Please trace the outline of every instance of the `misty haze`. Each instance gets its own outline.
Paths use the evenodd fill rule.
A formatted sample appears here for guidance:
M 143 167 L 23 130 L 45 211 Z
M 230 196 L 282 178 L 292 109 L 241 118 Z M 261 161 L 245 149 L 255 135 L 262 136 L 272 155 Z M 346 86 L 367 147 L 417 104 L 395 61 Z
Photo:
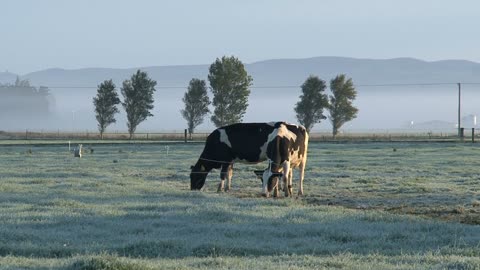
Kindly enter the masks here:
M 296 123 L 293 107 L 298 102 L 301 91 L 300 86 L 309 75 L 316 75 L 327 82 L 338 74 L 343 73 L 352 78 L 358 92 L 354 105 L 359 109 L 358 117 L 344 126 L 342 130 L 347 132 L 363 131 L 429 130 L 447 132 L 455 132 L 458 108 L 458 88 L 455 82 L 474 82 L 480 75 L 480 64 L 466 61 L 447 61 L 429 62 L 406 58 L 386 60 L 377 60 L 330 57 L 319 57 L 307 59 L 275 60 L 258 62 L 245 65 L 253 80 L 248 109 L 243 122 L 262 122 L 276 120 L 281 120 Z M 136 69 L 101 69 L 93 68 L 75 70 L 50 69 L 27 74 L 19 77 L 35 87 L 46 86 L 49 91 L 47 113 L 30 112 L 31 106 L 26 98 L 19 98 L 25 103 L 11 104 L 5 87 L 2 88 L 2 130 L 15 131 L 29 130 L 36 131 L 97 131 L 92 100 L 96 93 L 98 85 L 105 80 L 112 78 L 119 92 L 122 81 L 129 78 Z M 186 126 L 185 120 L 181 117 L 180 110 L 183 106 L 182 98 L 191 78 L 207 79 L 208 64 L 192 66 L 171 66 L 140 68 L 148 73 L 158 83 L 155 98 L 154 116 L 139 125 L 138 131 L 152 132 L 173 131 L 181 132 Z M 475 116 L 479 114 L 479 108 L 475 102 L 480 97 L 479 84 L 462 84 L 462 117 Z M 125 114 L 122 108 L 117 116 L 117 123 L 108 127 L 107 132 L 126 132 Z M 3 85 L 14 84 L 17 74 L 0 73 L 0 81 Z M 314 126 L 314 131 L 328 131 L 331 127 L 328 119 Z M 196 130 L 207 132 L 214 128 L 207 115 L 204 123 Z M 467 119 L 461 126 L 470 127 L 475 123 Z

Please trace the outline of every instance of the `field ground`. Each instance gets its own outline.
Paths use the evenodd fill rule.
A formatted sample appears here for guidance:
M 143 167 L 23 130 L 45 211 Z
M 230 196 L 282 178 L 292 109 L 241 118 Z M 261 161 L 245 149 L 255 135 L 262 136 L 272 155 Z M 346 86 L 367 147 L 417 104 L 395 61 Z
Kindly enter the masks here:
M 480 145 L 464 143 L 311 143 L 305 182 L 305 196 L 301 198 L 264 198 L 260 196 L 260 181 L 254 178 L 253 169 L 263 168 L 263 164 L 257 166 L 235 165 L 232 192 L 216 194 L 219 172 L 215 171 L 209 176 L 204 192 L 189 191 L 189 167 L 195 162 L 203 148 L 201 144 L 92 144 L 84 144 L 86 152 L 82 159 L 74 158 L 65 144 L 29 145 L 0 145 L 0 269 L 315 269 L 480 269 Z

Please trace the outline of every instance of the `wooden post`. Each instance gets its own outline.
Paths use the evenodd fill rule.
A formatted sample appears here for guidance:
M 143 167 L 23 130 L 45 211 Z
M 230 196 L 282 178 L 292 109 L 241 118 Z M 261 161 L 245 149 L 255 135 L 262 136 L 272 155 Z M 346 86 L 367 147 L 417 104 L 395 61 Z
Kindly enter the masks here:
M 473 144 L 475 141 L 475 128 L 472 128 L 471 139 Z
M 184 132 L 184 142 L 187 143 L 187 129 L 185 129 Z
M 463 143 L 464 137 L 464 128 L 460 128 L 460 138 Z
M 459 83 L 457 83 L 458 87 L 458 130 L 459 134 L 458 134 L 460 138 L 463 138 L 463 131 L 461 129 L 461 84 Z

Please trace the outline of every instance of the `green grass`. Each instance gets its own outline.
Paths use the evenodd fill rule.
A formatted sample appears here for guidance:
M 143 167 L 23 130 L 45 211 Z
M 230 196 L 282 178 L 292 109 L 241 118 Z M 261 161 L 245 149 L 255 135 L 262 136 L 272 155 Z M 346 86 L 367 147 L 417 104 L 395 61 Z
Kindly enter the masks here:
M 94 150 L 93 154 L 87 151 L 82 159 L 74 158 L 65 145 L 0 145 L 0 269 L 240 269 L 379 269 L 480 269 L 480 169 L 478 165 L 479 147 L 470 144 L 430 143 L 359 143 L 337 144 L 311 143 L 303 198 L 262 199 L 259 179 L 254 178 L 253 169 L 265 165 L 249 166 L 236 164 L 234 170 L 233 189 L 230 193 L 215 193 L 220 173 L 216 171 L 209 175 L 204 192 L 189 191 L 189 167 L 195 162 L 203 148 L 202 144 L 160 144 L 83 145 Z

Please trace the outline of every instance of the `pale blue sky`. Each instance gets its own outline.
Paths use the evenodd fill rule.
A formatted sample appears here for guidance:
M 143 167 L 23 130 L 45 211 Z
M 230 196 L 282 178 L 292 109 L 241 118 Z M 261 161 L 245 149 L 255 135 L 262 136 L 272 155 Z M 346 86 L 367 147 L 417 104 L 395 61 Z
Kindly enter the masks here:
M 240 1 L 216 0 L 174 0 L 170 1 L 124 0 L 1 0 L 0 5 L 0 70 L 22 74 L 47 68 L 66 68 L 105 67 L 120 68 L 164 65 L 209 64 L 222 55 L 235 55 L 246 63 L 275 58 L 303 58 L 319 56 L 341 56 L 363 58 L 380 58 L 413 57 L 426 60 L 462 59 L 480 62 L 480 1 L 472 0 L 459 1 L 435 0 L 322 0 L 244 0 Z

